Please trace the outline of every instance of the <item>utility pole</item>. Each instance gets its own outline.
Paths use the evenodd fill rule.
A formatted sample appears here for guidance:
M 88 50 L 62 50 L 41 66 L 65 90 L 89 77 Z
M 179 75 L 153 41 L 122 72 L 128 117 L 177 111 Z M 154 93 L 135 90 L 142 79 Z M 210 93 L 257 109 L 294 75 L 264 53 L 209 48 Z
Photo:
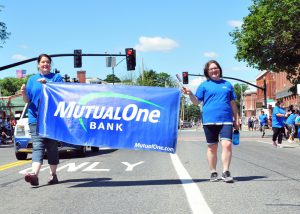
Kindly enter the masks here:
M 243 118 L 244 114 L 243 109 L 243 88 L 241 84 L 240 87 L 241 85 L 240 89 L 241 87 L 240 100 L 240 111 L 241 115 L 240 115 L 242 123 L 243 123 Z
M 142 57 L 142 82 L 144 79 L 144 61 Z

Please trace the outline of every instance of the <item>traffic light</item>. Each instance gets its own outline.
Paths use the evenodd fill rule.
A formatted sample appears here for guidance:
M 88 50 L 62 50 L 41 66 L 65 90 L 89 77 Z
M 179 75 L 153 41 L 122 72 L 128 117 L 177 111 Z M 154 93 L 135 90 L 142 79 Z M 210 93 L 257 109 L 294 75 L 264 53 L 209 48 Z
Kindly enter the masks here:
M 127 68 L 128 72 L 130 70 L 135 70 L 136 62 L 136 51 L 132 48 L 127 48 L 125 49 L 126 57 Z
M 81 68 L 82 66 L 82 50 L 74 50 L 74 68 Z
M 188 84 L 189 83 L 188 76 L 188 72 L 182 72 L 183 85 L 184 84 Z

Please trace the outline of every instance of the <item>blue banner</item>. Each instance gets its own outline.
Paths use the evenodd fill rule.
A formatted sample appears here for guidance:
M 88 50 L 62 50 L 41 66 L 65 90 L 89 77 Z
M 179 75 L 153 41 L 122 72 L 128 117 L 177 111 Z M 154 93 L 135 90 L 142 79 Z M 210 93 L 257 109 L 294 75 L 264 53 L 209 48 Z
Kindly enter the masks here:
M 40 103 L 39 114 L 39 135 L 68 143 L 78 145 L 131 149 L 138 150 L 151 150 L 171 153 L 175 153 L 177 140 L 180 93 L 179 89 L 154 87 L 130 86 L 119 86 L 92 84 L 66 83 L 48 83 L 43 85 L 43 89 Z

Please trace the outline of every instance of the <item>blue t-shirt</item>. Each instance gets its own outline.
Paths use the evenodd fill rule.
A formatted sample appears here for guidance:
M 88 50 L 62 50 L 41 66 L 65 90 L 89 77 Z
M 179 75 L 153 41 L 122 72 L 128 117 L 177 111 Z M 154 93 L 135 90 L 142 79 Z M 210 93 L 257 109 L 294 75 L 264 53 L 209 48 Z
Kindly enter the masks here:
M 28 111 L 28 120 L 29 124 L 36 123 L 37 121 L 38 111 L 40 98 L 42 90 L 42 83 L 38 82 L 37 80 L 41 78 L 45 78 L 48 82 L 63 82 L 63 80 L 60 74 L 48 73 L 50 74 L 44 75 L 43 75 L 39 73 L 30 77 L 26 85 L 26 90 L 27 96 L 30 102 L 29 104 Z
M 263 126 L 267 125 L 268 117 L 266 114 L 261 114 L 260 116 L 259 114 L 259 118 L 258 116 L 260 123 L 260 125 Z
M 300 117 L 298 114 L 295 120 L 295 123 L 300 123 Z M 300 135 L 300 125 L 298 125 L 298 138 Z
M 275 115 L 277 114 L 284 114 L 286 113 L 283 108 L 279 107 L 280 106 L 276 106 L 273 108 L 272 119 L 272 127 L 280 128 L 284 127 L 284 125 L 285 117 L 279 117 Z
M 286 120 L 286 124 L 293 125 L 295 125 L 295 120 L 298 115 L 294 113 L 292 113 Z
M 233 120 L 232 110 L 231 108 L 230 101 L 235 100 L 236 98 L 232 85 L 227 81 L 222 79 L 218 81 L 216 81 L 209 79 L 201 84 L 198 88 L 195 95 L 199 101 L 203 101 L 203 125 L 218 124 L 232 124 Z

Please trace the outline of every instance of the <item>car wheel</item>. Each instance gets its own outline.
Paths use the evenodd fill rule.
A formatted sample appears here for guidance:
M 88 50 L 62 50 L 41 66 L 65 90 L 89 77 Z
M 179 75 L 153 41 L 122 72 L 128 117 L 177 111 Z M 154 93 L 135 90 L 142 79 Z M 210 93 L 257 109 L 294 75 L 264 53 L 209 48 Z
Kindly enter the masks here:
M 78 151 L 79 156 L 81 157 L 85 157 L 86 155 L 86 150 L 87 152 L 86 146 L 81 146 L 79 150 Z
M 26 160 L 27 159 L 27 155 L 29 154 L 26 153 L 16 152 L 15 155 L 18 161 L 19 160 Z
M 100 148 L 99 150 L 99 147 L 91 147 L 91 151 L 97 153 L 95 152 L 99 152 Z

